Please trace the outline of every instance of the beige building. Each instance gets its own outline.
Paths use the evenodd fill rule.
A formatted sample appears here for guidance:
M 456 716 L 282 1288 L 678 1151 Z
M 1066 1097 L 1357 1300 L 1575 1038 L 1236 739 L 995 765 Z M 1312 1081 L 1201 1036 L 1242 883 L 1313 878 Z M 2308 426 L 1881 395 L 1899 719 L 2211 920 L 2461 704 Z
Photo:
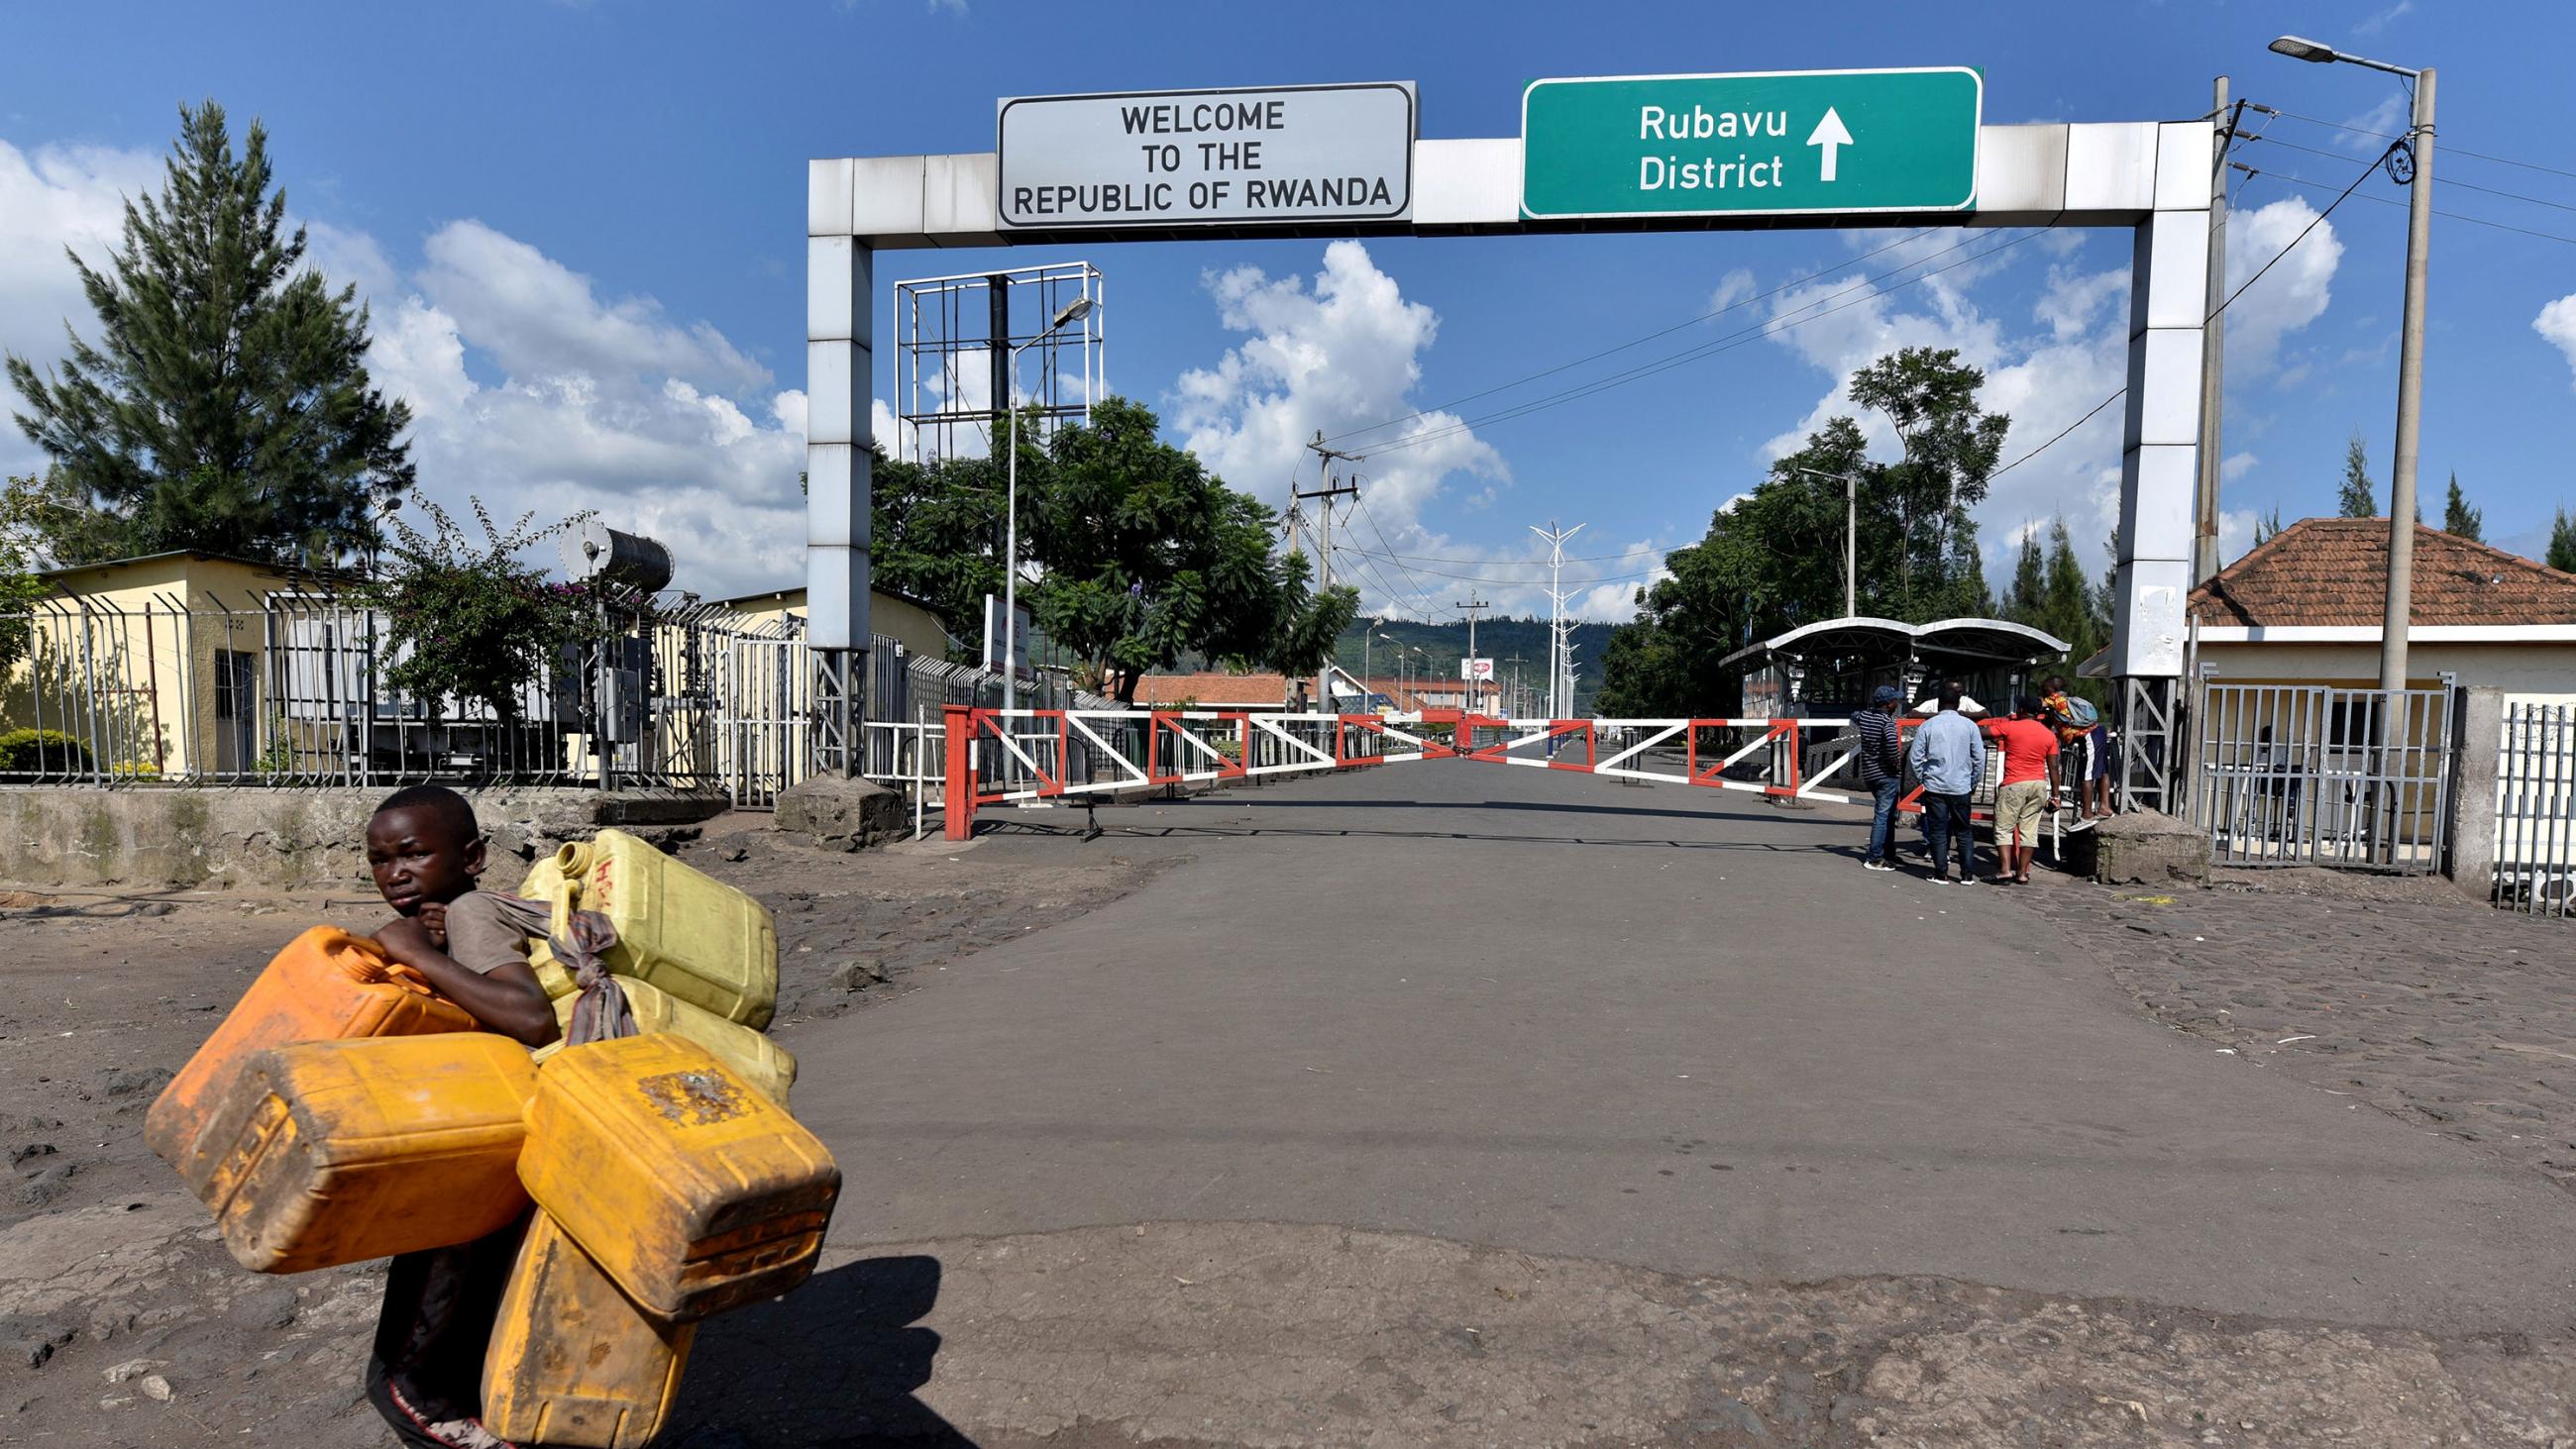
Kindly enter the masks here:
M 871 632 L 901 642 L 910 653 L 936 660 L 947 659 L 950 647 L 949 632 L 941 618 L 922 602 L 880 589 L 872 589 L 870 604 Z M 708 601 L 757 621 L 806 617 L 806 589 L 795 587 Z
M 2200 672 L 2213 684 L 2376 688 L 2384 612 L 2388 525 L 2385 519 L 2310 518 L 2293 524 L 2193 591 L 2188 606 Z M 2508 552 L 2417 525 L 2408 645 L 2409 687 L 2434 688 L 2444 683 L 2503 688 L 2511 701 L 2576 703 L 2576 577 Z M 2085 665 L 2087 675 L 2099 673 L 2102 655 Z
M 338 578 L 295 574 L 271 565 L 195 551 L 174 552 L 45 571 L 54 595 L 38 607 L 33 648 L 0 691 L 0 732 L 23 728 L 57 729 L 105 745 L 100 767 L 133 777 L 257 769 L 261 681 L 277 627 L 268 602 L 279 593 L 313 592 Z

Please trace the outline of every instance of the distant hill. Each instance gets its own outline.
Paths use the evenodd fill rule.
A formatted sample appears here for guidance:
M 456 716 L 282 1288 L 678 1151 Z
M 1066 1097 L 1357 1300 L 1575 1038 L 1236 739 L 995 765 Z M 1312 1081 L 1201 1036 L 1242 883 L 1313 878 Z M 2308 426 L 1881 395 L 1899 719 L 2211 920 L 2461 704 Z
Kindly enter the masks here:
M 1528 617 L 1495 617 L 1480 620 L 1474 629 L 1477 652 L 1496 661 L 1497 678 L 1508 687 L 1513 673 L 1512 658 L 1519 656 L 1522 686 L 1533 695 L 1532 710 L 1543 709 L 1549 628 L 1545 620 Z M 1453 679 L 1467 650 L 1468 627 L 1464 622 L 1437 624 L 1392 620 L 1375 624 L 1376 632 L 1423 651 L 1437 676 Z M 1575 656 L 1577 713 L 1589 713 L 1602 683 L 1602 655 L 1614 625 L 1581 621 L 1571 629 Z M 1336 663 L 1357 675 L 1362 669 L 1365 621 L 1345 632 L 1336 645 Z M 1366 660 L 1377 675 L 1391 677 L 1395 674 L 1394 651 L 1381 638 Z M 1410 666 L 1418 672 L 1423 666 L 1418 658 Z

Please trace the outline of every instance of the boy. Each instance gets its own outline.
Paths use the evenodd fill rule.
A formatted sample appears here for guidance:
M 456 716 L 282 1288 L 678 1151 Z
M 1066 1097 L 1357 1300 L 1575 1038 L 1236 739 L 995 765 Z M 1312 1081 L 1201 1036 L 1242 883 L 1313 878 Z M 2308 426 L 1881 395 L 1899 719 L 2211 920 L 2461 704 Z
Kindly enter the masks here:
M 443 786 L 413 786 L 386 797 L 367 826 L 367 857 L 376 886 L 397 915 L 375 934 L 389 958 L 419 973 L 438 993 L 467 1010 L 482 1027 L 536 1048 L 559 1034 L 554 1011 L 527 960 L 527 942 L 521 930 L 503 919 L 492 896 L 475 888 L 486 864 L 485 847 L 469 802 Z M 404 1444 L 420 1449 L 508 1449 L 478 1420 L 480 1372 L 497 1306 L 524 1228 L 515 1226 L 475 1242 L 399 1256 L 392 1261 L 366 1384 L 368 1397 Z

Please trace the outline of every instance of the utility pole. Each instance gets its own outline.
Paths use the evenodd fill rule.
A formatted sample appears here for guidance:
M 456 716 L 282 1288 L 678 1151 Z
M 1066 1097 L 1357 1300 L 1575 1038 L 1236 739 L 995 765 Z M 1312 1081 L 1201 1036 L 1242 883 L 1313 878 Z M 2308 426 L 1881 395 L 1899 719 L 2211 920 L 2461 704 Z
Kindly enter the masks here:
M 1462 665 L 1460 672 L 1462 717 L 1458 733 L 1459 747 L 1465 749 L 1469 743 L 1464 719 L 1474 695 L 1473 661 L 1477 658 L 1475 640 L 1477 613 L 1491 607 L 1479 598 L 1469 602 L 1456 602 L 1452 605 L 1466 617 L 1469 627 L 1467 660 Z
M 1333 587 L 1333 567 L 1331 534 L 1333 498 L 1358 495 L 1357 484 L 1342 485 L 1332 472 L 1333 463 L 1363 461 L 1365 456 L 1329 448 L 1320 429 L 1306 446 L 1318 456 L 1322 486 L 1314 490 L 1300 489 L 1292 479 L 1292 520 L 1296 506 L 1309 497 L 1320 500 L 1318 521 L 1319 591 Z M 1331 692 L 1332 659 L 1329 654 L 1317 678 L 1317 708 L 1324 713 L 1336 713 Z
M 2389 551 L 2380 688 L 2391 693 L 2407 687 L 2423 345 L 2432 196 L 2435 100 L 2435 70 L 2428 67 L 2416 72 L 2412 119 L 2407 143 L 2413 164 L 2399 367 L 2400 392 L 2393 460 Z M 2390 699 L 2383 710 L 2391 737 L 2403 726 L 2396 721 L 2396 700 Z
M 1525 702 L 1522 697 L 1521 680 L 1521 666 L 1524 662 L 1523 657 L 1516 654 L 1506 661 L 1512 668 L 1510 690 L 1505 713 L 1511 717 L 1518 718 L 1525 716 Z
M 1530 531 L 1551 543 L 1549 594 L 1553 608 L 1550 635 L 1549 717 L 1554 720 L 1569 717 L 1572 707 L 1572 650 L 1570 644 L 1570 624 L 1565 615 L 1566 592 L 1561 588 L 1561 569 L 1564 561 L 1563 544 L 1589 525 L 1579 524 L 1571 529 L 1560 529 L 1553 519 L 1544 531 L 1532 524 Z
M 2214 153 L 2211 173 L 2204 315 L 2205 334 L 2195 518 L 2194 584 L 2204 583 L 2222 567 L 2220 536 L 2221 502 L 2224 304 L 2226 293 L 2227 157 L 2245 106 L 2241 101 L 2230 106 L 2230 77 L 2220 76 L 2214 79 Z

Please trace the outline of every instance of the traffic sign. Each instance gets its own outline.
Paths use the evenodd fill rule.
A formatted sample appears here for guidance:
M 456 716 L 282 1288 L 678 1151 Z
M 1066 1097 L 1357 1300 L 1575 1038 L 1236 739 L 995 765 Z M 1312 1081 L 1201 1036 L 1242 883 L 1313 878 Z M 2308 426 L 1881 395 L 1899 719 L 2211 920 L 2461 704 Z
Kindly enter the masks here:
M 1372 83 L 1008 98 L 999 101 L 997 122 L 998 218 L 1003 229 L 1153 227 L 1264 222 L 1397 221 L 1411 215 L 1411 155 L 1416 131 L 1416 95 L 1411 82 Z
M 1974 207 L 1983 78 L 1970 67 L 1537 80 L 1524 89 L 1522 215 L 1535 219 L 1966 211 Z

